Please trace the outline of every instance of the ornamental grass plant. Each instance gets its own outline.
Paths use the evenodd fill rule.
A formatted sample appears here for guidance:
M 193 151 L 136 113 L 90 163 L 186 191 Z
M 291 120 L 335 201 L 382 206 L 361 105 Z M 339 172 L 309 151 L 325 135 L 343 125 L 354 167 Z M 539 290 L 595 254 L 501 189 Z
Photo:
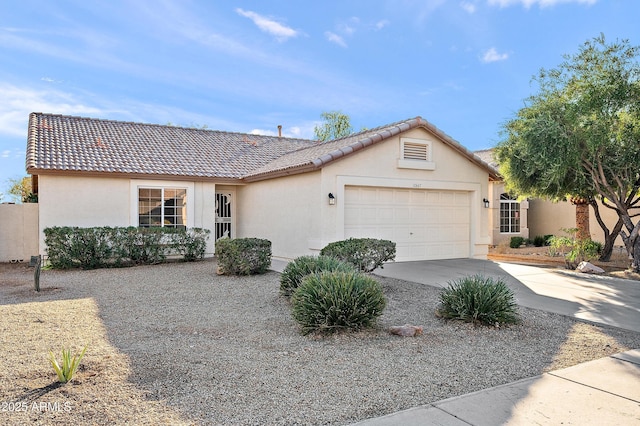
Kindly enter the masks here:
M 514 324 L 519 322 L 518 309 L 513 292 L 502 279 L 496 279 L 479 275 L 473 275 L 449 282 L 448 287 L 442 290 L 439 296 L 439 306 L 436 315 L 449 319 L 453 319 L 493 326 L 498 326 L 502 324 Z
M 356 272 L 355 266 L 337 259 L 333 257 L 320 255 L 322 256 L 300 256 L 286 266 L 281 275 L 280 282 L 280 293 L 289 298 L 300 285 L 303 279 L 307 276 L 313 273 L 324 272 Z

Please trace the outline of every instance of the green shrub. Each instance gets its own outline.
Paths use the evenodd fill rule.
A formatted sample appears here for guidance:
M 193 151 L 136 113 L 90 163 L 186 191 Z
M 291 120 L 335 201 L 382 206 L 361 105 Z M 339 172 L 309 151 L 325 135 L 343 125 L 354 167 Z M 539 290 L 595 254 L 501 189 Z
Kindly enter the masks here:
M 303 335 L 314 331 L 327 332 L 332 332 L 340 330 L 356 330 L 374 325 L 386 306 L 386 299 L 379 283 L 371 277 L 358 272 L 323 272 L 309 275 L 303 279 L 302 283 L 293 293 L 291 300 L 293 317 L 300 324 Z
M 320 272 L 356 272 L 355 267 L 348 263 L 343 262 L 335 258 L 327 256 L 302 256 L 297 258 L 286 266 L 281 275 L 280 282 L 280 292 L 285 296 L 290 297 L 294 290 L 299 287 L 303 279 L 310 274 Z
M 536 247 L 543 247 L 545 244 L 545 237 L 543 236 L 535 236 L 533 240 L 533 245 Z
M 513 236 L 515 237 L 511 237 L 510 242 L 510 244 L 509 244 L 511 248 L 518 248 L 525 242 L 525 238 L 518 236 Z
M 550 246 L 551 242 L 551 240 L 554 236 L 551 234 L 546 234 L 548 235 L 544 235 L 544 245 L 546 246 Z
M 577 232 L 577 228 L 563 229 L 570 236 L 552 236 L 550 240 L 549 255 L 556 256 L 564 255 L 567 269 L 575 269 L 580 262 L 593 260 L 601 254 L 603 248 L 601 243 L 588 239 L 580 239 L 576 238 Z
M 266 272 L 270 266 L 271 262 L 271 243 L 269 240 L 256 238 L 239 238 L 235 239 L 223 238 L 216 242 L 216 255 L 218 262 L 218 267 L 221 273 L 235 275 L 245 275 L 260 274 Z
M 379 267 L 382 268 L 385 261 L 395 260 L 396 250 L 396 245 L 393 241 L 368 238 L 350 238 L 350 239 L 334 242 L 329 244 L 321 250 L 320 255 L 333 257 L 345 262 L 350 263 L 363 272 L 370 272 Z
M 439 298 L 440 304 L 437 311 L 438 315 L 445 318 L 462 320 L 466 322 L 480 323 L 493 326 L 504 323 L 515 323 L 519 322 L 518 310 L 513 293 L 503 280 L 479 275 L 474 275 L 449 282 L 447 287 L 440 292 Z
M 89 269 L 114 266 L 118 267 L 130 264 L 153 264 L 165 261 L 168 255 L 182 255 L 184 260 L 193 260 L 204 257 L 209 231 L 197 228 L 192 229 L 119 227 L 117 228 L 103 227 L 85 228 L 71 227 L 51 227 L 44 230 L 49 262 L 54 269 L 66 269 L 74 267 Z

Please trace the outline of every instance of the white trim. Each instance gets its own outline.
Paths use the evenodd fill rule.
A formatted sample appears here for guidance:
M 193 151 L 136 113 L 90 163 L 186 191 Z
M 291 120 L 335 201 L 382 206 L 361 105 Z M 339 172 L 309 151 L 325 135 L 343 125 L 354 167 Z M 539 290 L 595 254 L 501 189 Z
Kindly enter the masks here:
M 144 180 L 130 179 L 130 209 L 129 220 L 130 226 L 139 227 L 138 204 L 138 190 L 141 188 L 162 188 L 183 189 L 187 189 L 187 209 L 186 228 L 194 228 L 195 213 L 194 202 L 195 195 L 194 182 L 154 180 Z
M 427 180 L 371 177 L 345 176 L 336 176 L 337 190 L 337 200 L 345 200 L 345 186 L 362 186 L 392 188 L 405 188 L 419 190 L 440 190 L 463 191 L 469 192 L 470 202 L 470 217 L 469 256 L 474 257 L 476 244 L 482 244 L 486 243 L 488 239 L 481 236 L 481 222 L 482 200 L 481 193 L 482 187 L 481 183 L 467 182 L 435 181 Z M 344 202 L 337 202 L 336 235 L 336 240 L 344 240 L 345 219 Z

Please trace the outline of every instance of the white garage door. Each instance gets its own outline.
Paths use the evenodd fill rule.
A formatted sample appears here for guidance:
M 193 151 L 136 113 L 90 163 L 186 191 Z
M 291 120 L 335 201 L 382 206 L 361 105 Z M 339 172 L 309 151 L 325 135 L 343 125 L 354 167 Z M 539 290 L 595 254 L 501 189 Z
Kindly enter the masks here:
M 389 188 L 346 186 L 345 191 L 345 238 L 377 238 L 390 240 L 396 242 L 397 250 L 396 261 L 430 260 L 441 259 L 465 258 L 470 256 L 470 197 L 468 192 Z

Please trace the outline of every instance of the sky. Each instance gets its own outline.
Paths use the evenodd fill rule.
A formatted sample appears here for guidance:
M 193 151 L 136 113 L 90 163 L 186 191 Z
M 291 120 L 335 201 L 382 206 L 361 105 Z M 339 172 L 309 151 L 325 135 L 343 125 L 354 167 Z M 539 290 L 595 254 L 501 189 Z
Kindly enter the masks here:
M 24 177 L 28 113 L 37 112 L 139 122 L 176 125 L 246 133 L 277 134 L 277 125 L 283 125 L 283 135 L 311 139 L 324 111 L 340 111 L 348 115 L 355 131 L 377 127 L 420 115 L 472 151 L 493 147 L 501 140 L 500 128 L 522 108 L 527 97 L 537 92 L 533 78 L 541 68 L 557 68 L 565 54 L 575 54 L 583 43 L 603 33 L 608 42 L 626 39 L 633 45 L 640 45 L 640 2 L 636 0 L 276 0 L 265 1 L 161 0 L 0 0 L 0 192 L 8 202 L 9 180 Z

